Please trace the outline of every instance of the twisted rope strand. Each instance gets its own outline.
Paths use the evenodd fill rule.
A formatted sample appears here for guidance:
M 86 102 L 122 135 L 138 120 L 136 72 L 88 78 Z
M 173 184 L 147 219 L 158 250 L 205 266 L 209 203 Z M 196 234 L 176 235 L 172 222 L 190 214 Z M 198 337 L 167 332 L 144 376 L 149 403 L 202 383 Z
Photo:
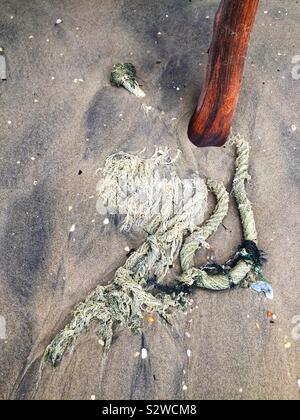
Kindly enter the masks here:
M 246 194 L 245 183 L 249 178 L 248 171 L 250 148 L 247 142 L 238 136 L 235 141 L 237 152 L 235 175 L 233 183 L 233 191 L 239 210 L 245 240 L 250 243 L 244 245 L 238 253 L 239 258 L 234 266 L 214 275 L 208 273 L 205 267 L 199 268 L 193 267 L 195 253 L 219 227 L 228 211 L 229 196 L 224 186 L 214 181 L 207 181 L 208 188 L 216 196 L 217 202 L 214 212 L 203 226 L 197 227 L 191 223 L 190 216 L 200 204 L 201 196 L 197 197 L 195 208 L 191 202 L 186 203 L 181 214 L 175 214 L 166 221 L 158 215 L 149 222 L 149 235 L 139 249 L 128 258 L 125 264 L 116 271 L 113 282 L 106 286 L 99 286 L 82 302 L 75 309 L 71 321 L 54 339 L 45 352 L 45 358 L 54 366 L 60 363 L 66 351 L 73 346 L 79 335 L 89 327 L 91 323 L 97 321 L 100 335 L 105 342 L 105 349 L 109 350 L 115 329 L 128 328 L 135 332 L 141 331 L 143 327 L 143 312 L 155 312 L 167 319 L 171 309 L 185 304 L 184 298 L 190 286 L 217 291 L 230 289 L 235 286 L 242 286 L 245 281 L 250 281 L 262 275 L 257 247 L 257 233 L 251 204 Z M 183 273 L 176 283 L 178 290 L 184 290 L 178 294 L 166 291 L 173 289 L 162 285 L 158 294 L 153 295 L 153 288 L 149 287 L 149 281 L 153 275 L 159 283 L 169 271 L 169 264 L 179 256 Z M 132 174 L 140 174 L 139 169 L 149 177 L 153 172 L 153 167 L 149 164 L 143 164 L 143 160 L 133 159 L 125 153 L 122 160 L 121 156 L 109 158 L 105 173 L 115 175 L 115 162 L 120 168 L 127 169 Z M 106 185 L 113 186 L 117 192 L 120 184 L 108 176 Z M 165 157 L 158 153 L 159 159 L 166 163 Z M 257 252 L 255 259 L 251 252 L 252 248 Z M 188 289 L 184 289 L 179 285 L 187 285 Z M 133 223 L 132 219 L 128 221 L 129 225 Z

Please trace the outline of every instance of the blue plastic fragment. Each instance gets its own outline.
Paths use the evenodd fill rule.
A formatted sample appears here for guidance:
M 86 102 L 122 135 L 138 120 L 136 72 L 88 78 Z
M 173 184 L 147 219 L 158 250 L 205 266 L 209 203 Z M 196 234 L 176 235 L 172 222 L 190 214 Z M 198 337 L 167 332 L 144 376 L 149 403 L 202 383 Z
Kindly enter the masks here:
M 274 294 L 272 286 L 267 282 L 263 281 L 260 281 L 251 285 L 251 289 L 259 293 L 265 293 L 267 299 L 272 300 L 274 299 Z

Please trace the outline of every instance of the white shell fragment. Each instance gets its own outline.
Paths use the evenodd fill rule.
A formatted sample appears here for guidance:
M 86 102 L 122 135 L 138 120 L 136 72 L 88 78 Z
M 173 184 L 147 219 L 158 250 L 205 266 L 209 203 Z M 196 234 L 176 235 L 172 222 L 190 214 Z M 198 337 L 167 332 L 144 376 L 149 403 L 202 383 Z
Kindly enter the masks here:
M 144 347 L 141 351 L 141 358 L 144 359 L 142 360 L 147 359 L 148 355 L 148 350 L 145 348 Z
M 72 233 L 74 232 L 76 228 L 76 224 L 73 224 L 70 228 L 69 232 Z
M 0 80 L 4 80 L 4 82 L 7 78 L 6 73 L 6 61 L 5 57 L 3 53 L 3 49 L 1 47 L 0 50 Z

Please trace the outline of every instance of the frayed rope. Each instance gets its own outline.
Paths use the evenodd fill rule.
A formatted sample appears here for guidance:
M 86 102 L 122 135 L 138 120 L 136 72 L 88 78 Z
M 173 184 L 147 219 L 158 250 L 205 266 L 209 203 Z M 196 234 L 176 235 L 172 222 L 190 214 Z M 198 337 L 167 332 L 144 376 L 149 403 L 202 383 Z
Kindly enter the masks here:
M 246 194 L 245 183 L 249 178 L 248 170 L 250 147 L 239 135 L 235 139 L 237 154 L 233 191 L 238 207 L 244 234 L 244 242 L 232 260 L 221 266 L 213 264 L 198 268 L 194 267 L 194 255 L 201 246 L 208 246 L 206 241 L 215 233 L 228 212 L 229 195 L 223 185 L 214 181 L 207 181 L 207 188 L 215 195 L 217 203 L 214 212 L 202 226 L 198 227 L 195 223 L 196 216 L 204 214 L 206 207 L 206 190 L 204 181 L 200 178 L 194 180 L 195 189 L 187 202 L 183 204 L 182 210 L 179 214 L 170 203 L 174 203 L 178 189 L 182 182 L 174 170 L 169 180 L 168 190 L 155 197 L 150 194 L 158 175 L 157 170 L 167 165 L 172 167 L 179 157 L 172 159 L 168 150 L 162 151 L 157 150 L 154 156 L 149 159 L 124 153 L 119 153 L 108 158 L 104 170 L 105 178 L 99 189 L 101 195 L 108 205 L 116 211 L 122 212 L 126 215 L 121 229 L 127 231 L 136 226 L 146 226 L 147 236 L 144 242 L 135 252 L 131 254 L 124 265 L 116 271 L 113 282 L 107 286 L 99 286 L 85 300 L 76 307 L 71 321 L 54 339 L 45 352 L 44 359 L 56 366 L 60 363 L 66 351 L 71 348 L 82 331 L 86 330 L 92 322 L 97 322 L 98 332 L 105 344 L 105 350 L 109 350 L 115 330 L 127 328 L 136 333 L 143 329 L 144 313 L 155 312 L 168 321 L 174 307 L 186 308 L 188 295 L 196 288 L 219 291 L 252 284 L 258 280 L 266 283 L 262 273 L 262 255 L 257 246 L 257 233 L 251 204 Z M 176 258 L 180 261 L 182 272 L 173 285 L 162 284 Z M 136 193 L 141 188 L 147 188 L 146 200 L 139 206 L 135 206 Z M 156 214 L 152 211 L 159 202 L 163 210 Z M 171 193 L 167 204 L 162 202 L 165 193 Z M 129 188 L 130 195 L 124 195 L 124 184 Z

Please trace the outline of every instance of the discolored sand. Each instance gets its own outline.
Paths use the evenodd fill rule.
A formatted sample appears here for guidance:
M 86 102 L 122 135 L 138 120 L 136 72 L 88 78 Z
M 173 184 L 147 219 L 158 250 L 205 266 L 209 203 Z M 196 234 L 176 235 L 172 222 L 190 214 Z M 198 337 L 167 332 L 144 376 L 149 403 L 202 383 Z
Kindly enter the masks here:
M 145 344 L 150 354 L 146 361 L 134 356 L 141 348 L 141 338 L 126 332 L 120 333 L 107 357 L 103 358 L 95 330 L 83 335 L 75 349 L 56 370 L 47 367 L 39 374 L 40 357 L 45 347 L 66 321 L 72 307 L 99 283 L 105 284 L 111 280 L 115 269 L 125 261 L 125 246 L 136 247 L 140 239 L 120 234 L 117 228 L 103 225 L 104 216 L 97 214 L 95 190 L 99 177 L 95 171 L 103 165 L 106 156 L 117 150 L 137 151 L 147 146 L 150 155 L 155 144 L 183 149 L 182 172 L 197 170 L 214 179 L 223 180 L 229 188 L 233 170 L 234 155 L 231 146 L 219 149 L 197 149 L 186 138 L 186 128 L 200 92 L 214 15 L 219 1 L 205 0 L 102 0 L 40 1 L 4 0 L 1 5 L 0 28 L 1 45 L 5 48 L 8 66 L 8 81 L 0 84 L 0 316 L 5 318 L 7 340 L 0 339 L 0 399 L 90 399 L 93 394 L 98 399 L 299 399 L 300 345 L 293 323 L 300 314 L 299 261 L 299 187 L 300 78 L 293 78 L 293 57 L 300 54 L 300 3 L 289 0 L 262 0 L 252 38 L 238 110 L 235 117 L 234 130 L 243 134 L 253 145 L 251 166 L 252 180 L 248 189 L 255 211 L 261 246 L 269 255 L 265 273 L 275 288 L 275 301 L 270 302 L 250 291 L 241 290 L 217 294 L 198 291 L 191 314 L 175 314 L 172 327 L 158 322 L 145 328 Z M 108 82 L 111 65 L 120 61 L 131 61 L 136 65 L 146 98 L 141 102 L 122 89 L 112 88 Z M 217 261 L 222 262 L 229 257 L 242 239 L 236 209 L 232 201 L 230 215 L 213 239 Z M 267 310 L 278 315 L 274 325 L 266 318 Z M 146 116 L 141 103 L 154 107 Z M 54 26 L 57 18 L 64 19 L 62 24 Z M 70 234 L 69 229 L 74 223 L 75 231 Z M 183 391 L 183 380 L 188 388 Z

